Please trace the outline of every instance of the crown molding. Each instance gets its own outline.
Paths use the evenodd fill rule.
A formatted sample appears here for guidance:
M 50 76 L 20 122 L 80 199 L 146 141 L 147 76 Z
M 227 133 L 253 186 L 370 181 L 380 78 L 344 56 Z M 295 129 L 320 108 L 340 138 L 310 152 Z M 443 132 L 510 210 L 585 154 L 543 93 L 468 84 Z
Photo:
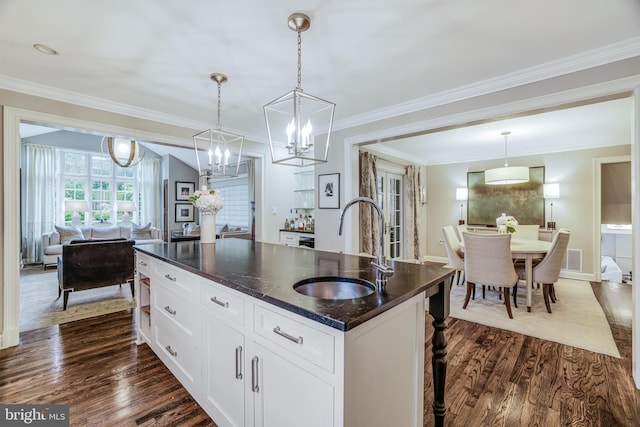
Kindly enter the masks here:
M 640 37 L 636 37 L 578 54 L 486 80 L 399 104 L 371 111 L 334 122 L 333 130 L 347 129 L 390 118 L 404 115 L 447 104 L 512 88 L 611 63 L 640 55 Z
M 153 110 L 133 106 L 83 94 L 10 77 L 0 74 L 0 88 L 16 92 L 80 106 L 152 121 L 195 130 L 202 129 L 208 129 L 212 127 L 211 123 L 194 120 Z M 261 141 L 265 137 L 256 135 L 245 135 L 246 139 Z M 228 132 L 243 134 L 240 130 L 228 128 Z

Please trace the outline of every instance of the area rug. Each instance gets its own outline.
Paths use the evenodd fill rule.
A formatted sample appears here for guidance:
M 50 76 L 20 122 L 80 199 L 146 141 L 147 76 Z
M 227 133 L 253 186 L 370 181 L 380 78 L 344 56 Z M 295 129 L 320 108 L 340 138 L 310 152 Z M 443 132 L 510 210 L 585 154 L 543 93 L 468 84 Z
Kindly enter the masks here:
M 470 301 L 466 309 L 462 309 L 466 287 L 454 285 L 451 292 L 451 309 L 450 316 L 484 325 L 495 327 L 579 348 L 620 358 L 620 354 L 615 343 L 608 323 L 604 313 L 593 292 L 589 282 L 561 278 L 555 285 L 557 300 L 556 304 L 551 304 L 552 314 L 548 313 L 545 307 L 541 289 L 534 289 L 532 299 L 532 312 L 527 312 L 525 285 L 521 282 L 518 289 L 518 308 L 514 307 L 512 302 L 513 319 L 509 319 L 503 301 L 499 300 L 497 291 L 487 291 L 483 300 L 481 286 L 477 286 L 476 299 Z
M 58 295 L 57 270 L 44 271 L 41 266 L 31 268 L 21 272 L 20 283 L 20 331 L 27 331 L 57 324 L 65 323 L 134 308 L 135 300 L 132 296 L 129 284 L 118 285 L 76 292 L 72 292 L 69 297 L 67 309 L 63 311 L 63 297 Z

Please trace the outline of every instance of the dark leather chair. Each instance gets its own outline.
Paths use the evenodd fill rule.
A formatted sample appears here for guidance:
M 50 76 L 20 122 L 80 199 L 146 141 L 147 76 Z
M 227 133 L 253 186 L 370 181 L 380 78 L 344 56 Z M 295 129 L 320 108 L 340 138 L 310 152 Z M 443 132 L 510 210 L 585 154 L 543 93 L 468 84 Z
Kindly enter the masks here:
M 62 256 L 58 256 L 58 268 L 59 296 L 64 292 L 63 310 L 66 310 L 70 291 L 79 291 L 120 284 L 129 283 L 133 297 L 134 295 L 134 240 L 116 239 L 91 241 L 87 240 L 76 240 L 62 246 Z

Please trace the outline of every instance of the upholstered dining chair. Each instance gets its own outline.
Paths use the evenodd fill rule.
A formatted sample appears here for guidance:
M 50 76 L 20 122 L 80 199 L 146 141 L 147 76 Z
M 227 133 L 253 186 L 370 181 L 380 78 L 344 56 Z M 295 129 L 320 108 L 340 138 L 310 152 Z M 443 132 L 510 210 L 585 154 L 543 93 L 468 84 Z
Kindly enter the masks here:
M 455 233 L 454 227 L 450 225 L 441 227 L 444 240 L 444 243 L 448 259 L 448 265 L 452 268 L 456 270 L 453 280 L 453 283 L 460 285 L 464 284 L 464 264 L 463 253 Z
M 543 284 L 543 294 L 544 300 L 548 313 L 552 312 L 550 303 L 550 299 L 555 304 L 556 298 L 554 284 L 558 280 L 570 237 L 570 231 L 565 228 L 558 230 L 551 243 L 550 249 L 541 261 L 532 270 L 532 283 Z M 526 275 L 524 268 L 517 268 L 520 279 L 525 281 Z
M 463 243 L 463 239 L 462 234 L 464 232 L 468 232 L 468 228 L 466 224 L 461 224 L 456 226 L 457 236 L 459 242 L 462 243 Z
M 539 240 L 539 225 L 535 224 L 536 225 L 525 224 L 527 225 L 518 225 L 514 237 L 523 239 L 534 240 Z
M 476 284 L 498 287 L 504 294 L 504 301 L 509 318 L 513 318 L 510 302 L 510 290 L 513 290 L 513 301 L 517 309 L 517 292 L 518 276 L 513 264 L 510 246 L 511 234 L 485 234 L 463 233 L 464 245 L 464 268 L 467 287 L 463 309 L 466 309 L 472 293 L 475 289 Z

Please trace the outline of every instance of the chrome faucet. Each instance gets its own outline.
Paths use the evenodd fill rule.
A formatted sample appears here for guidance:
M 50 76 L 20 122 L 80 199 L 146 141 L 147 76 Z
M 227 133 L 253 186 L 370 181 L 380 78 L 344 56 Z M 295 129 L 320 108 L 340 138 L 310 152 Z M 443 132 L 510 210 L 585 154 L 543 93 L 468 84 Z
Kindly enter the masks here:
M 356 203 L 364 203 L 369 204 L 375 208 L 378 214 L 379 230 L 379 250 L 375 261 L 371 263 L 376 269 L 376 283 L 379 292 L 386 288 L 387 278 L 394 274 L 393 268 L 387 265 L 384 253 L 384 213 L 378 205 L 373 199 L 365 197 L 358 197 L 348 202 L 341 213 L 338 229 L 338 235 L 342 235 L 342 231 L 345 213 L 350 207 Z

